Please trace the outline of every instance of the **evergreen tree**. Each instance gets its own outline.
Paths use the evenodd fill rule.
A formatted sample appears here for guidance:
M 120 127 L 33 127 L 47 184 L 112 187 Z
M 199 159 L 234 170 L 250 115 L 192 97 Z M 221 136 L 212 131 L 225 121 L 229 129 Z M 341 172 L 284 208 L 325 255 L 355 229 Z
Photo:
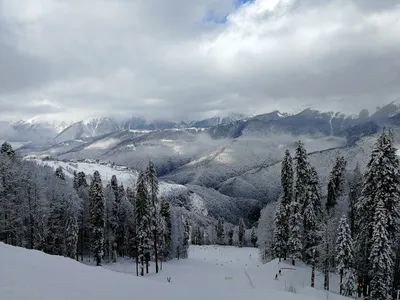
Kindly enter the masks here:
M 136 234 L 138 246 L 138 256 L 137 260 L 140 264 L 140 272 L 141 276 L 144 276 L 144 268 L 146 268 L 148 272 L 148 260 L 150 255 L 151 243 L 151 210 L 148 192 L 146 182 L 145 174 L 142 172 L 140 172 L 137 180 L 136 189 L 136 203 L 135 207 L 136 211 L 136 228 L 137 232 Z
M 391 291 L 392 293 L 393 271 L 394 263 L 393 259 L 394 255 L 392 247 L 392 243 L 387 227 L 390 218 L 390 214 L 385 207 L 384 199 L 381 198 L 379 201 L 375 210 L 370 254 L 369 259 L 372 267 L 371 272 L 372 276 L 371 281 L 371 293 L 372 299 L 381 300 L 392 299 Z
M 233 245 L 233 239 L 234 231 L 232 227 L 231 229 L 229 229 L 227 234 L 228 236 L 228 245 L 231 246 Z
M 282 195 L 279 202 L 279 205 L 276 211 L 275 218 L 275 235 L 274 250 L 275 254 L 279 259 L 284 258 L 286 259 L 287 249 L 287 243 L 289 236 L 289 226 L 290 206 L 293 200 L 293 183 L 294 179 L 293 168 L 293 162 L 289 150 L 286 150 L 284 158 L 282 162 L 281 169 L 281 175 Z
M 353 239 L 356 235 L 355 227 L 356 211 L 356 206 L 357 202 L 361 195 L 363 184 L 363 177 L 360 170 L 358 163 L 353 171 L 352 176 L 350 180 L 349 187 L 349 197 L 348 195 L 349 203 L 349 207 L 348 216 L 351 234 L 351 235 Z
M 55 172 L 56 177 L 60 179 L 65 181 L 65 175 L 63 170 L 61 166 L 57 167 L 57 168 Z
M 289 220 L 289 231 L 290 233 L 288 241 L 288 250 L 289 256 L 292 260 L 292 264 L 295 265 L 295 261 L 301 259 L 302 255 L 303 248 L 302 243 L 302 231 L 303 219 L 301 209 L 301 204 L 295 198 L 291 204 L 291 212 Z
M 1 147 L 0 152 L 2 154 L 4 154 L 8 156 L 9 158 L 14 159 L 15 157 L 15 152 L 12 147 L 8 142 L 4 142 Z
M 109 228 L 111 232 L 110 240 L 109 242 L 111 247 L 110 250 L 113 263 L 117 261 L 116 260 L 117 252 L 120 252 L 123 239 L 122 233 L 119 227 L 120 226 L 120 222 L 119 218 L 122 196 L 119 189 L 118 182 L 116 175 L 112 175 L 109 186 L 106 188 L 109 189 L 109 196 L 108 198 L 110 202 L 109 207 Z
M 216 230 L 217 242 L 218 245 L 223 245 L 224 243 L 225 238 L 224 227 L 224 220 L 221 218 L 219 218 L 217 222 L 215 230 Z
M 295 199 L 299 206 L 300 210 L 299 214 L 303 214 L 305 207 L 306 190 L 309 182 L 310 172 L 310 166 L 308 160 L 308 156 L 303 143 L 300 141 L 295 144 L 297 145 L 295 159 L 296 162 L 295 167 L 296 172 L 295 191 Z
M 241 218 L 239 221 L 239 230 L 238 234 L 239 242 L 239 247 L 243 247 L 245 244 L 245 231 L 246 227 L 243 219 Z
M 190 227 L 188 219 L 187 218 L 184 222 L 184 235 L 182 248 L 182 252 L 181 254 L 182 258 L 187 258 L 188 256 L 189 243 L 190 233 Z
M 151 223 L 153 243 L 153 248 L 155 259 L 156 274 L 159 270 L 158 263 L 158 259 L 159 229 L 162 225 L 157 222 L 162 219 L 159 216 L 159 206 L 158 197 L 159 187 L 157 175 L 155 166 L 151 160 L 146 171 L 146 177 L 149 191 L 149 195 L 151 202 L 151 214 L 152 216 Z
M 253 247 L 257 247 L 257 243 L 258 239 L 254 226 L 251 231 L 251 242 L 253 246 Z
M 93 178 L 90 187 L 89 193 L 90 201 L 90 220 L 92 233 L 91 235 L 92 243 L 91 241 L 92 251 L 96 261 L 96 265 L 100 266 L 102 262 L 103 252 L 104 238 L 105 216 L 105 203 L 102 184 L 100 174 L 98 171 L 94 171 Z
M 340 275 L 340 294 L 344 295 L 343 293 L 346 289 L 343 283 L 343 277 L 345 273 L 353 267 L 353 241 L 351 237 L 351 232 L 345 216 L 341 217 L 338 229 L 338 235 L 336 243 L 336 255 L 337 269 Z
M 310 179 L 306 189 L 305 205 L 304 216 L 304 220 L 303 222 L 304 228 L 303 232 L 304 236 L 304 242 L 303 246 L 304 254 L 304 259 L 310 264 L 314 266 L 316 262 L 316 247 L 318 243 L 317 224 L 320 217 L 321 210 L 321 206 L 318 175 L 314 167 L 310 167 Z
M 342 295 L 349 297 L 353 297 L 351 296 L 355 295 L 356 289 L 356 281 L 355 270 L 351 268 L 349 269 L 345 269 L 344 271 L 343 278 L 342 291 Z
M 126 190 L 126 197 L 127 201 L 131 204 L 132 210 L 129 215 L 128 220 L 128 239 L 127 243 L 128 249 L 128 255 L 133 258 L 137 258 L 137 250 L 136 229 L 136 203 L 135 194 L 134 190 L 128 187 Z
M 289 218 L 290 214 L 286 215 L 287 212 L 283 197 L 280 197 L 279 203 L 275 212 L 274 221 L 274 237 L 273 250 L 274 256 L 280 260 L 284 257 L 286 260 L 286 256 L 288 248 L 287 244 L 289 236 Z M 286 224 L 288 226 L 286 229 Z
M 164 224 L 164 230 L 163 234 L 164 244 L 164 250 L 162 254 L 164 260 L 168 258 L 169 258 L 171 247 L 172 224 L 172 218 L 170 204 L 166 199 L 163 199 L 160 204 L 160 214 L 163 220 Z
M 344 179 L 344 175 L 347 163 L 343 156 L 337 156 L 335 164 L 329 176 L 328 191 L 326 207 L 328 214 L 334 209 L 337 204 L 338 200 L 341 195 L 343 191 Z
M 258 230 L 257 235 L 258 239 L 259 251 L 262 262 L 264 263 L 273 258 L 274 256 L 274 250 L 275 242 L 274 238 L 275 226 L 274 217 L 276 209 L 276 203 L 270 203 L 261 210 L 260 217 L 258 223 Z
M 377 297 L 383 297 L 382 295 L 389 294 L 393 270 L 389 271 L 388 266 L 392 264 L 393 259 L 393 250 L 389 247 L 388 242 L 381 246 L 386 249 L 381 249 L 380 254 L 385 256 L 386 262 L 382 262 L 382 266 L 378 267 L 376 262 L 381 260 L 378 254 L 377 245 L 380 239 L 386 239 L 390 242 L 394 241 L 398 231 L 399 210 L 400 188 L 399 163 L 394 146 L 394 140 L 392 132 L 384 131 L 375 145 L 364 177 L 365 181 L 361 196 L 356 205 L 356 249 L 358 280 L 363 289 L 363 294 L 366 295 L 367 287 L 371 281 L 371 293 Z M 386 287 L 381 286 L 379 281 L 382 280 L 382 276 L 386 276 Z M 386 219 L 378 224 L 378 216 Z M 384 236 L 376 236 L 379 231 Z M 371 270 L 376 270 L 376 272 L 371 272 Z M 383 270 L 387 274 L 382 274 Z M 387 289 L 386 294 L 383 289 Z

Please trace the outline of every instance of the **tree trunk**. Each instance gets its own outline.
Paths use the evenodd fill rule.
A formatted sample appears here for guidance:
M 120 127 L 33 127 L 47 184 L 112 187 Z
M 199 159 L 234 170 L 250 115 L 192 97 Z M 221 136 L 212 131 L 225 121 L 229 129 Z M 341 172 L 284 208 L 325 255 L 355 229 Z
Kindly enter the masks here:
M 311 278 L 311 287 L 314 287 L 315 279 L 315 265 L 314 263 L 312 267 Z
M 292 265 L 295 266 L 295 259 L 292 259 Z
M 340 295 L 342 295 L 343 290 L 342 289 L 343 275 L 343 270 L 341 270 L 340 273 Z
M 160 272 L 159 271 L 158 260 L 158 239 L 157 230 L 154 230 L 154 242 L 155 258 L 155 263 L 156 273 Z
M 135 258 L 136 262 L 136 273 L 138 277 L 139 275 L 139 271 L 138 264 L 139 262 L 138 261 L 138 257 L 136 254 L 136 260 Z

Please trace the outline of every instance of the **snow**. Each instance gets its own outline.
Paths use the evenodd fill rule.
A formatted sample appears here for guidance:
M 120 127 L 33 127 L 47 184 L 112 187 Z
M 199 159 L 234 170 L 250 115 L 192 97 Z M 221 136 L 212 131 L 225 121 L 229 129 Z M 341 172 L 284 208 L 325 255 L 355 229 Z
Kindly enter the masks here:
M 125 187 L 133 185 L 136 181 L 138 173 L 133 171 L 125 170 L 121 170 L 117 167 L 113 168 L 108 164 L 104 165 L 95 163 L 77 162 L 50 161 L 44 161 L 37 159 L 34 160 L 41 165 L 47 165 L 55 169 L 60 166 L 64 169 L 67 176 L 73 179 L 73 172 L 75 171 L 79 172 L 81 171 L 88 175 L 92 175 L 96 170 L 100 173 L 103 185 L 106 185 L 111 179 L 112 175 L 116 175 L 119 183 L 123 183 Z
M 163 270 L 158 274 L 150 274 L 142 278 L 135 276 L 135 265 L 131 260 L 122 259 L 117 263 L 100 267 L 89 266 L 64 257 L 48 255 L 38 251 L 25 249 L 11 246 L 0 243 L 0 264 L 2 268 L 0 275 L 0 291 L 1 299 L 10 300 L 71 300 L 105 300 L 114 299 L 123 300 L 133 299 L 198 300 L 209 299 L 224 300 L 263 299 L 286 300 L 300 300 L 327 299 L 325 292 L 319 289 L 317 281 L 317 289 L 303 287 L 303 283 L 309 278 L 310 270 L 304 266 L 296 267 L 296 270 L 284 270 L 278 280 L 273 280 L 278 269 L 276 260 L 263 266 L 259 262 L 256 248 L 243 248 L 208 246 L 190 247 L 189 258 L 185 260 L 176 260 L 163 264 Z M 328 298 L 332 300 L 347 299 L 331 292 Z M 287 289 L 290 284 L 296 289 L 296 293 L 285 292 L 285 284 Z M 171 282 L 167 283 L 166 277 L 171 277 Z

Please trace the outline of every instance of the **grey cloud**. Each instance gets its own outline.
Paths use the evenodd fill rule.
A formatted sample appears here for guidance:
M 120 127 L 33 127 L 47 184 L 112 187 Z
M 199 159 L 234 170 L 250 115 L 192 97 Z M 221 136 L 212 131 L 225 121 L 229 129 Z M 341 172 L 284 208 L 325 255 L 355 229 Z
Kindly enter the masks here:
M 10 28 L 11 40 L 0 34 L 0 102 L 7 113 L 29 115 L 52 113 L 80 118 L 91 113 L 122 115 L 142 115 L 148 117 L 181 118 L 226 111 L 253 113 L 261 110 L 278 109 L 289 111 L 295 108 L 311 105 L 323 109 L 335 108 L 335 100 L 340 108 L 351 108 L 354 113 L 364 108 L 372 109 L 399 96 L 400 43 L 394 33 L 400 31 L 400 9 L 395 1 L 339 1 L 327 0 L 283 1 L 272 10 L 257 14 L 250 11 L 251 7 L 267 0 L 259 0 L 249 6 L 235 11 L 231 0 L 115 1 L 72 1 L 48 0 L 42 12 L 13 4 L 6 13 L 5 24 Z M 227 25 L 204 24 L 201 19 L 211 9 L 221 16 L 230 13 Z M 32 105 L 44 97 L 57 104 Z M 14 100 L 9 104 L 10 94 Z M 209 50 L 202 49 L 209 44 Z

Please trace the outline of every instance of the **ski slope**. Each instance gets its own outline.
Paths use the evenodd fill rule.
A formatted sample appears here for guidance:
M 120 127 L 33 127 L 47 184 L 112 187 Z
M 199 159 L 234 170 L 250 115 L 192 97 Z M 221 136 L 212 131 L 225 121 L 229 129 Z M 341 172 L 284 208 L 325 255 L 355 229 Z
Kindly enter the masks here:
M 117 263 L 100 267 L 89 266 L 67 258 L 52 256 L 37 251 L 14 247 L 0 243 L 0 294 L 2 300 L 105 300 L 116 299 L 120 300 L 137 299 L 198 300 L 208 299 L 225 300 L 265 299 L 284 300 L 302 300 L 327 299 L 326 293 L 318 288 L 314 289 L 303 286 L 309 278 L 310 270 L 304 266 L 297 267 L 296 271 L 283 271 L 283 275 L 278 280 L 274 280 L 277 268 L 277 261 L 263 265 L 259 264 L 257 250 L 250 248 L 217 247 L 213 246 L 190 247 L 189 259 L 164 263 L 162 271 L 158 274 L 150 274 L 142 278 L 135 276 L 135 265 L 129 260 L 121 260 Z M 331 292 L 329 300 L 342 300 L 347 299 Z M 295 287 L 296 293 L 287 292 L 284 287 L 291 284 Z M 171 277 L 171 283 L 167 282 L 166 277 Z

